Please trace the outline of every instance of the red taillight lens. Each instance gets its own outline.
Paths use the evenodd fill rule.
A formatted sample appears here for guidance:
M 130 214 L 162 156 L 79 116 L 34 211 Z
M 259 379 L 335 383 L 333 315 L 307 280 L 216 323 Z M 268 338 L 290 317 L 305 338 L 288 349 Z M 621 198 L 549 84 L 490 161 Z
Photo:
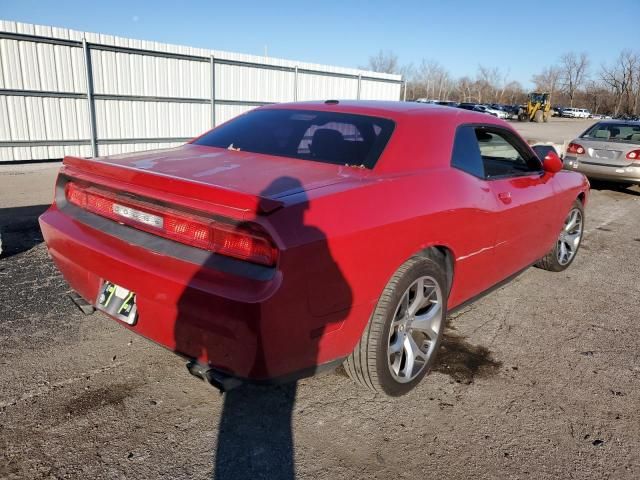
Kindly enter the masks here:
M 65 194 L 68 202 L 99 215 L 112 219 L 124 224 L 176 241 L 224 255 L 255 263 L 272 266 L 277 262 L 278 251 L 270 238 L 257 224 L 248 224 L 244 226 L 234 226 L 176 210 L 148 204 L 134 200 L 121 198 L 108 192 L 100 191 L 92 187 L 85 188 L 69 181 L 65 186 Z
M 633 161 L 635 163 L 640 163 L 640 149 L 636 149 L 627 153 L 626 158 Z
M 213 251 L 223 254 L 253 262 L 268 265 L 274 265 L 277 257 L 277 250 L 265 236 L 256 231 L 252 231 L 248 228 L 242 228 L 235 230 L 230 230 L 222 228 L 216 228 L 214 234 Z
M 163 225 L 165 236 L 180 242 L 189 244 L 204 249 L 210 249 L 212 236 L 211 229 L 209 222 L 191 217 L 191 218 L 185 216 L 166 213 L 162 216 L 164 220 Z
M 65 196 L 69 202 L 81 207 L 86 208 L 87 199 L 86 192 L 75 184 L 70 182 L 65 185 Z
M 576 154 L 580 155 L 585 153 L 585 151 L 584 147 L 578 144 L 574 143 L 570 143 L 567 149 L 567 153 Z

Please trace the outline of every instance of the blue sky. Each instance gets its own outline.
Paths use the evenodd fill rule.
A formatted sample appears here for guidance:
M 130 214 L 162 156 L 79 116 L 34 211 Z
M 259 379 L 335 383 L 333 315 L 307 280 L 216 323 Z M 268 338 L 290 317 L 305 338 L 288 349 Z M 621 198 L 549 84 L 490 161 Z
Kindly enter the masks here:
M 620 0 L 610 3 L 601 0 L 553 1 L 486 0 L 482 1 L 349 1 L 317 0 L 313 2 L 298 0 L 171 1 L 159 0 L 151 2 L 113 0 L 100 2 L 71 1 L 0 0 L 0 18 L 118 35 L 136 38 L 262 55 L 267 47 L 269 56 L 352 67 L 365 65 L 369 56 L 382 49 L 395 51 L 402 63 L 419 64 L 423 58 L 440 62 L 455 76 L 474 75 L 479 64 L 500 67 L 503 73 L 527 86 L 532 75 L 567 51 L 585 51 L 590 55 L 593 71 L 602 63 L 612 61 L 622 48 L 640 49 L 640 0 Z M 536 33 L 530 25 L 539 25 Z

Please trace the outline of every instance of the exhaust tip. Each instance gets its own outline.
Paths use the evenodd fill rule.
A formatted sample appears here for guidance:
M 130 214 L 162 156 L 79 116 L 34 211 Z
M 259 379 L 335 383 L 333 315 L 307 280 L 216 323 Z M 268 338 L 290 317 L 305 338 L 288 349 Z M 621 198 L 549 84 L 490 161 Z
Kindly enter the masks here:
M 89 303 L 75 291 L 68 294 L 69 297 L 80 310 L 86 315 L 90 315 L 94 313 L 96 309 L 93 305 Z
M 242 380 L 215 370 L 205 365 L 203 365 L 194 360 L 190 360 L 186 366 L 190 374 L 199 378 L 207 382 L 214 387 L 218 389 L 220 393 L 224 393 L 238 387 L 243 383 Z

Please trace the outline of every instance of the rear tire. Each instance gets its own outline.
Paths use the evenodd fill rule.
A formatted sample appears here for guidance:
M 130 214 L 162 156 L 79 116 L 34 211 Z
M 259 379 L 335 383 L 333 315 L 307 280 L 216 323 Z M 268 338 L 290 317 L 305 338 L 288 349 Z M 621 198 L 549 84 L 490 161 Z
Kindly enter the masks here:
M 535 266 L 542 269 L 554 272 L 559 272 L 565 270 L 572 263 L 576 256 L 582 240 L 584 229 L 584 210 L 581 200 L 575 200 L 567 216 L 562 230 L 558 238 L 550 252 L 536 263 Z
M 430 258 L 412 257 L 399 268 L 386 286 L 370 319 L 359 341 L 354 350 L 344 363 L 347 374 L 357 383 L 371 390 L 391 396 L 399 396 L 405 394 L 415 387 L 430 370 L 440 346 L 446 321 L 447 285 L 445 270 L 440 264 Z

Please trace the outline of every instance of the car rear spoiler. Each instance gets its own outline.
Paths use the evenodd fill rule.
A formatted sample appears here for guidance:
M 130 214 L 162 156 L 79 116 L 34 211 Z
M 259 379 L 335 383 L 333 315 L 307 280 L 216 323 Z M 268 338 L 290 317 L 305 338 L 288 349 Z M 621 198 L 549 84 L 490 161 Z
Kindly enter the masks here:
M 97 160 L 71 156 L 66 156 L 63 160 L 63 168 L 62 172 L 70 176 L 80 176 L 84 173 L 131 184 L 136 186 L 165 192 L 185 197 L 192 198 L 211 203 L 257 213 L 267 214 L 275 211 L 284 206 L 283 202 L 257 195 L 203 182 L 171 176 L 157 172 L 119 165 Z

